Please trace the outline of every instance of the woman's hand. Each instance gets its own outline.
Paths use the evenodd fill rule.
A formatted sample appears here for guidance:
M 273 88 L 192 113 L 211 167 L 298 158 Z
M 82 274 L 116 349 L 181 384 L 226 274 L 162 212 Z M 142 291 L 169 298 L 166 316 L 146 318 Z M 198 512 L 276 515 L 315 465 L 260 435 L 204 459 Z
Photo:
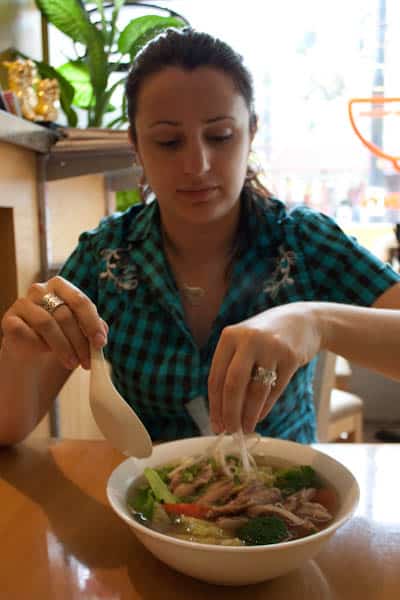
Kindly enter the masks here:
M 322 332 L 312 302 L 300 302 L 281 306 L 268 310 L 240 323 L 227 327 L 223 330 L 212 361 L 208 385 L 211 423 L 215 432 L 227 431 L 236 432 L 240 427 L 247 433 L 253 431 L 258 421 L 262 420 L 270 411 L 275 402 L 283 392 L 291 378 L 298 368 L 308 363 L 320 350 Z M 251 379 L 255 365 L 277 372 L 277 379 L 275 387 Z
M 90 369 L 90 362 L 89 339 L 98 347 L 102 347 L 106 343 L 108 328 L 106 323 L 99 317 L 96 307 L 87 296 L 76 287 L 61 277 L 57 276 L 44 283 L 34 283 L 30 288 L 26 297 L 17 299 L 5 314 L 2 321 L 3 345 L 7 352 L 21 361 L 32 361 L 42 353 L 52 352 L 64 367 L 71 370 L 81 364 L 85 369 Z M 56 308 L 51 315 L 42 305 L 44 295 L 50 292 L 59 297 L 64 303 Z

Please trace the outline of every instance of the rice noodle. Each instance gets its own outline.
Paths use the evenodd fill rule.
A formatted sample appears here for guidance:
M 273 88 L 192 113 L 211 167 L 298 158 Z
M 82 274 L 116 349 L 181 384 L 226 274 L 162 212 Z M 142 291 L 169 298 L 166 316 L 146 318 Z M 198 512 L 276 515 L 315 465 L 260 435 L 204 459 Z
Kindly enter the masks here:
M 243 469 L 247 477 L 248 477 L 252 468 L 249 458 L 249 454 L 244 437 L 243 433 L 242 428 L 239 428 L 238 432 L 234 434 L 234 438 L 238 441 L 238 445 L 239 445 Z
M 261 438 L 261 436 L 255 432 L 250 434 L 243 434 L 241 427 L 237 432 L 232 435 L 232 440 L 233 444 L 238 449 L 244 472 L 248 478 L 256 468 L 256 462 L 249 449 L 253 450 Z M 205 456 L 213 456 L 227 477 L 232 478 L 234 477 L 234 473 L 227 463 L 225 456 L 233 450 L 227 446 L 227 437 L 225 432 L 222 432 L 217 438 L 205 451 Z
M 168 474 L 170 480 L 181 471 L 198 463 L 208 458 L 214 458 L 224 473 L 228 478 L 233 479 L 235 472 L 227 463 L 226 456 L 232 453 L 232 444 L 238 452 L 246 478 L 250 478 L 256 467 L 256 462 L 251 453 L 258 444 L 261 438 L 259 433 L 244 434 L 241 428 L 236 433 L 232 434 L 231 445 L 228 444 L 226 432 L 220 433 L 212 443 L 205 449 L 204 453 L 195 457 L 185 457 L 180 464 Z

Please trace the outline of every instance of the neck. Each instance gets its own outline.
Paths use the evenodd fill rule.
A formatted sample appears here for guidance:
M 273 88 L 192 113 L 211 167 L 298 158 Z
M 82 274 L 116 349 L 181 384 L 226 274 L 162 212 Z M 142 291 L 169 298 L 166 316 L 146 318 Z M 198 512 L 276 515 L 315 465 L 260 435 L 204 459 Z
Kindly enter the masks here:
M 221 219 L 213 223 L 197 224 L 179 223 L 175 221 L 173 223 L 166 218 L 161 217 L 163 236 L 165 247 L 168 254 L 172 254 L 176 260 L 183 259 L 187 265 L 189 263 L 203 264 L 215 259 L 217 257 L 227 257 L 231 255 L 237 233 L 240 208 L 239 202 L 236 208 Z

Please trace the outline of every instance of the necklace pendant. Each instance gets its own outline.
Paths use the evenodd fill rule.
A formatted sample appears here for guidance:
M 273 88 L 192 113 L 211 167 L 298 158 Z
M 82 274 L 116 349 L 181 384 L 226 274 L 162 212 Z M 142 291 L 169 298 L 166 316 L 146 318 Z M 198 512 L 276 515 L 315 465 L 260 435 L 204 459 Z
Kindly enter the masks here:
M 203 288 L 195 286 L 190 286 L 186 284 L 183 284 L 182 288 L 183 296 L 187 299 L 189 303 L 195 306 L 201 304 L 206 292 Z

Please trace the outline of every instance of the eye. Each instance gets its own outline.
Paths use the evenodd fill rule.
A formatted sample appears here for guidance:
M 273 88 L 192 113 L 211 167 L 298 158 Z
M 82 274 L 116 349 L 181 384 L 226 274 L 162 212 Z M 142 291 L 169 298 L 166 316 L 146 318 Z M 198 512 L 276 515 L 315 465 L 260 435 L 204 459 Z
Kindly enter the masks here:
M 213 142 L 217 142 L 217 143 L 221 142 L 221 143 L 226 141 L 232 138 L 233 134 L 231 133 L 227 134 L 217 135 L 209 135 L 207 139 Z
M 162 147 L 167 148 L 171 148 L 179 146 L 180 140 L 174 139 L 170 139 L 172 140 L 164 140 L 156 141 L 156 144 Z

